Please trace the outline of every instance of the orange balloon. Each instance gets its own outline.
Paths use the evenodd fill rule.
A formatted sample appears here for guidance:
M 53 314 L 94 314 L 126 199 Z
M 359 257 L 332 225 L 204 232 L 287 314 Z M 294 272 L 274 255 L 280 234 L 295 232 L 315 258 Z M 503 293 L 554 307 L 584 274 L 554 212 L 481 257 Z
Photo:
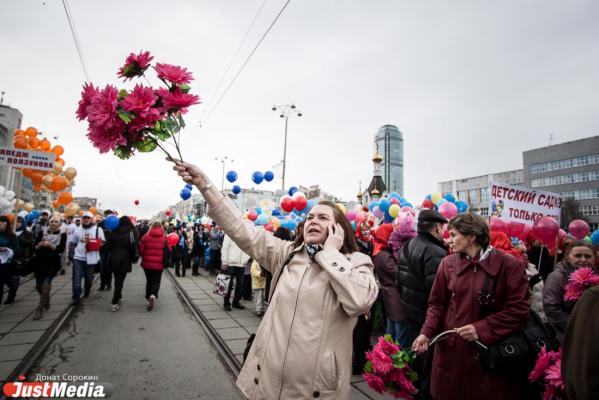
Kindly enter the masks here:
M 82 216 L 83 216 L 84 212 L 83 210 L 79 210 L 79 215 Z
M 73 197 L 71 193 L 69 192 L 61 192 L 58 198 L 58 202 L 66 205 L 70 203 L 73 199 Z
M 93 206 L 89 208 L 89 210 L 92 214 L 96 215 L 97 211 L 96 207 L 93 207 Z
M 36 128 L 32 127 L 27 127 L 29 128 L 26 128 L 25 132 L 28 137 L 33 138 L 36 136 L 37 136 L 38 132 Z
M 49 151 L 51 147 L 51 144 L 49 140 L 45 139 L 44 139 L 40 141 L 39 146 L 41 150 L 45 151 Z
M 37 138 L 33 137 L 31 138 L 30 138 L 28 142 L 30 147 L 33 149 L 37 149 L 40 143 L 40 142 Z
M 33 171 L 31 174 L 30 178 L 34 185 L 37 185 L 41 187 L 43 177 L 43 173 L 39 171 Z
M 60 204 L 59 200 L 57 199 L 58 200 L 53 200 L 52 203 L 51 202 L 53 208 L 55 209 L 59 208 Z
M 14 137 L 21 136 L 26 136 L 26 132 L 25 131 L 21 129 L 17 129 L 16 131 L 15 129 Z
M 54 192 L 60 191 L 66 188 L 68 184 L 68 179 L 63 176 L 57 176 L 52 179 L 52 181 L 50 187 Z
M 14 226 L 15 218 L 15 214 L 10 213 L 5 215 L 9 220 L 11 224 L 11 226 Z
M 64 167 L 65 161 L 65 160 L 59 157 L 57 157 L 55 161 L 55 162 L 62 163 Z
M 64 148 L 58 144 L 51 149 L 51 153 L 52 152 L 56 154 L 58 158 L 63 154 L 64 154 Z
M 40 192 L 41 188 L 41 184 L 33 184 L 33 190 L 36 192 Z
M 28 168 L 24 168 L 22 171 L 23 176 L 29 178 L 32 176 L 30 175 L 34 172 L 32 170 Z
M 28 142 L 26 138 L 22 136 L 16 136 L 13 141 L 13 147 L 20 149 L 27 149 L 28 145 Z

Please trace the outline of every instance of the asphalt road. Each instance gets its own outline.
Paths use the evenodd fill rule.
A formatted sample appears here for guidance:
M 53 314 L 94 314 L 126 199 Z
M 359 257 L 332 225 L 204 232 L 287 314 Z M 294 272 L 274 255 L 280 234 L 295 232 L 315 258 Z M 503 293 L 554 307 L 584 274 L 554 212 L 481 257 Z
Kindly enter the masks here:
M 132 273 L 128 275 L 124 285 L 121 310 L 117 312 L 110 312 L 112 293 L 96 292 L 82 305 L 71 320 L 60 332 L 28 378 L 35 379 L 36 375 L 55 375 L 97 376 L 99 382 L 109 382 L 115 387 L 111 399 L 228 399 L 244 398 L 234 384 L 234 378 L 221 361 L 200 327 L 179 299 L 173 286 L 164 272 L 156 308 L 151 312 L 146 311 L 145 290 L 145 276 L 139 266 L 134 266 Z

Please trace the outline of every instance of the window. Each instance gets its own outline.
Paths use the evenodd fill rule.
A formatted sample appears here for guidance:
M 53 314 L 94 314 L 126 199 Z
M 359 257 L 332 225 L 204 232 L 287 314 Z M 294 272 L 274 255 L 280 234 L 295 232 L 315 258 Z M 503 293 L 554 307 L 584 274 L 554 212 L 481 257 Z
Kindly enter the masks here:
M 591 205 L 589 206 L 581 206 L 580 205 L 579 210 L 581 214 L 586 216 L 599 215 L 599 205 Z
M 466 191 L 458 191 L 458 198 L 463 201 L 468 202 L 468 192 Z
M 471 189 L 473 190 L 469 190 L 468 193 L 469 201 L 471 205 L 480 203 L 479 202 L 479 189 Z
M 481 203 L 488 204 L 489 202 L 489 191 L 487 188 L 483 188 L 482 190 L 481 188 Z
M 549 177 L 531 180 L 531 187 L 536 188 L 549 186 L 553 186 L 565 184 L 577 183 L 595 181 L 599 180 L 599 171 L 590 171 L 588 172 L 576 173 L 565 175 Z
M 594 188 L 592 189 L 580 190 L 565 192 L 562 193 L 563 198 L 573 198 L 577 200 L 583 200 L 594 199 L 599 198 L 599 188 Z
M 570 168 L 583 166 L 587 165 L 598 164 L 599 162 L 599 154 L 593 154 L 591 155 L 581 156 L 568 159 L 559 160 L 536 164 L 532 164 L 530 167 L 531 174 L 535 174 Z
M 487 208 L 484 208 L 480 209 L 480 215 L 483 216 L 487 216 L 489 215 L 488 210 Z

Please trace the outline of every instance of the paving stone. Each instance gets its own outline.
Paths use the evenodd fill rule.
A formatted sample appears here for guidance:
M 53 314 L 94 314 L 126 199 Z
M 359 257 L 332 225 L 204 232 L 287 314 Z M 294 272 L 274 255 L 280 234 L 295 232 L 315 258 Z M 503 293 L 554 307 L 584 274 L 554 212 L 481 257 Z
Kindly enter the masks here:
M 241 326 L 234 320 L 232 319 L 220 319 L 218 320 L 214 320 L 210 321 L 210 325 L 214 328 L 216 329 L 225 328 L 237 328 Z
M 18 365 L 19 364 L 21 360 L 14 360 L 12 361 L 8 361 L 0 362 L 0 381 L 5 381 L 6 379 Z
M 222 309 L 224 308 L 214 303 L 211 304 L 199 305 L 198 304 L 198 308 L 203 312 L 220 311 L 224 310 Z
M 30 343 L 28 344 L 36 343 L 45 331 L 33 331 L 29 332 L 12 332 L 4 336 L 0 341 L 0 346 L 9 345 L 21 344 L 25 344 Z
M 0 324 L 4 323 L 13 322 L 19 322 L 23 320 L 29 313 L 25 313 L 27 314 L 14 314 L 8 315 L 0 314 Z
M 3 334 L 8 332 L 12 330 L 18 323 L 18 321 L 12 322 L 5 322 L 0 316 L 0 334 Z
M 239 354 L 243 354 L 247 344 L 247 339 L 241 339 L 237 340 L 226 340 L 225 342 L 226 344 L 229 348 L 235 355 Z
M 228 314 L 226 312 L 218 311 L 211 311 L 209 312 L 202 312 L 203 315 L 209 320 L 226 319 L 230 318 Z
M 256 317 L 249 317 L 247 318 L 235 318 L 235 319 L 238 323 L 244 327 L 258 327 L 262 320 Z
M 18 345 L 9 345 L 0 347 L 0 361 L 14 361 L 16 360 L 20 362 L 31 348 L 31 344 L 20 344 Z
M 246 339 L 250 336 L 249 335 L 245 329 L 241 328 L 221 328 L 223 329 L 218 329 L 216 330 L 220 337 L 225 341 L 235 339 Z M 2 344 L 1 340 L 0 342 L 0 346 Z
M 31 321 L 26 321 L 19 324 L 12 332 L 37 331 L 35 330 L 46 330 L 55 320 L 47 320 L 45 321 L 41 320 L 37 321 L 29 320 Z
M 385 400 L 392 399 L 394 398 L 390 395 L 382 395 L 377 393 L 368 387 L 367 383 L 363 381 L 363 382 L 356 383 L 352 385 L 355 389 L 356 388 L 365 395 L 365 398 L 368 398 L 374 400 Z
M 259 327 L 257 326 L 253 326 L 251 327 L 244 327 L 244 328 L 248 333 L 249 335 L 257 333 L 257 331 Z
M 368 400 L 372 398 L 368 397 L 364 394 L 354 387 L 352 386 L 350 389 L 350 396 L 351 400 Z
M 197 305 L 209 305 L 216 304 L 215 301 L 209 298 L 207 298 L 200 300 L 196 300 L 192 299 L 192 302 Z

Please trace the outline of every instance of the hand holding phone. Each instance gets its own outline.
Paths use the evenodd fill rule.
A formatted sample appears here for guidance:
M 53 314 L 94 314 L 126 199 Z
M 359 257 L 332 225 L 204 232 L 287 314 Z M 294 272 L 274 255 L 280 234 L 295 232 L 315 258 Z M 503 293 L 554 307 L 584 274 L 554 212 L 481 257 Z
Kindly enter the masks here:
M 340 224 L 337 223 L 328 227 L 328 235 L 323 247 L 326 249 L 333 249 L 338 251 L 342 248 L 344 240 L 344 231 Z

